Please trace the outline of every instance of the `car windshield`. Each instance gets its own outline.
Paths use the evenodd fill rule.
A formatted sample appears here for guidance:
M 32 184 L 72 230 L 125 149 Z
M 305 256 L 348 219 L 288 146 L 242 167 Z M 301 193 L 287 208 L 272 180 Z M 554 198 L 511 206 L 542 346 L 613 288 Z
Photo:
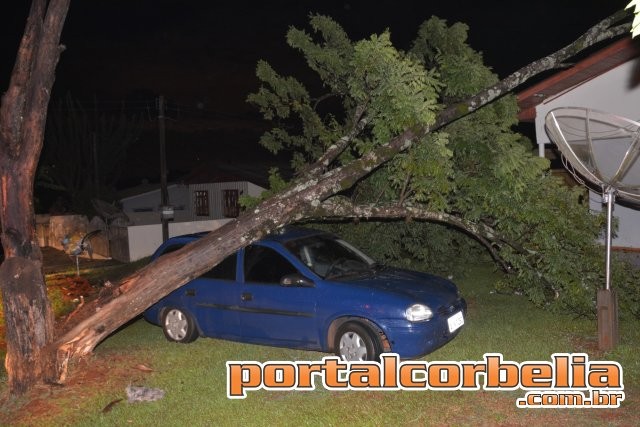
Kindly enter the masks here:
M 297 257 L 312 270 L 321 277 L 327 279 L 336 279 L 342 277 L 354 275 L 359 275 L 370 272 L 375 263 L 372 259 L 345 241 L 330 236 L 320 235 L 294 240 L 286 243 L 285 245 L 289 251 Z

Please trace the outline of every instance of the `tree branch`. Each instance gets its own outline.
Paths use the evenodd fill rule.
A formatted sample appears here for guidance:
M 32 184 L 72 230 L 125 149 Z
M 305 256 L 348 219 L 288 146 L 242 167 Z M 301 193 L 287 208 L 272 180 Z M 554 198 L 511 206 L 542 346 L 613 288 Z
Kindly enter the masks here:
M 544 58 L 533 62 L 517 71 L 495 85 L 455 105 L 448 107 L 439 114 L 433 125 L 420 128 L 408 128 L 385 144 L 380 146 L 348 165 L 350 171 L 358 168 L 361 172 L 346 178 L 348 182 L 354 183 L 375 169 L 383 165 L 398 153 L 408 150 L 413 144 L 425 135 L 467 115 L 507 93 L 534 76 L 550 69 L 596 43 L 619 35 L 630 28 L 627 24 L 611 28 L 612 25 L 629 16 L 627 11 L 619 11 L 592 27 L 572 43 L 567 46 Z M 357 125 L 367 125 L 363 120 L 355 121 L 356 125 L 348 135 L 342 137 L 337 143 L 332 145 L 323 156 L 295 180 L 289 190 L 284 192 L 281 196 L 286 197 L 293 191 L 310 179 L 320 178 L 320 174 L 326 171 L 327 166 L 343 151 L 360 130 Z M 322 180 L 334 174 L 345 174 L 342 167 L 326 173 Z M 348 188 L 345 182 L 336 192 Z M 364 111 L 357 111 L 355 116 L 362 115 Z
M 357 205 L 345 198 L 334 198 L 326 201 L 309 213 L 309 217 L 320 219 L 351 218 L 382 219 L 414 219 L 451 225 L 471 235 L 479 241 L 488 249 L 492 256 L 501 266 L 505 271 L 510 272 L 511 268 L 502 258 L 494 245 L 506 245 L 523 254 L 531 254 L 532 252 L 502 235 L 494 229 L 484 224 L 473 222 L 452 214 L 444 212 L 433 211 L 417 206 L 401 206 L 397 204 L 379 205 L 373 204 Z
M 323 173 L 328 167 L 346 148 L 353 140 L 364 128 L 366 126 L 367 120 L 363 117 L 365 110 L 365 106 L 358 106 L 355 111 L 353 127 L 349 133 L 341 138 L 335 143 L 331 145 L 319 159 L 312 165 L 303 171 L 300 175 L 306 177 L 310 177 L 317 176 Z
M 331 92 L 332 93 L 327 93 L 315 99 L 314 102 L 313 107 L 314 111 L 317 110 L 318 105 L 323 101 L 330 98 L 338 95 L 337 93 Z
M 398 202 L 398 206 L 403 206 L 406 199 L 412 191 L 408 191 L 408 187 L 411 181 L 412 175 L 411 173 L 408 173 L 403 184 L 399 198 Z
M 630 30 L 630 24 L 625 24 L 612 27 L 612 25 L 630 16 L 629 11 L 621 10 L 598 23 L 573 42 L 561 49 L 543 58 L 526 65 L 494 85 L 463 101 L 447 107 L 440 113 L 432 129 L 438 129 L 475 111 L 479 108 L 508 93 L 531 78 L 543 72 L 559 67 L 568 59 L 599 42 L 618 36 Z

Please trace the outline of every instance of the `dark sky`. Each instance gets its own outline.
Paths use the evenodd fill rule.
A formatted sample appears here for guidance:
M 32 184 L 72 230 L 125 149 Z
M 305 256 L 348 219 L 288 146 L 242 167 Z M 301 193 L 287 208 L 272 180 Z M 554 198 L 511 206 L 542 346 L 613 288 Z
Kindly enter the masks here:
M 146 115 L 150 124 L 157 113 L 148 101 L 161 93 L 170 100 L 169 168 L 180 172 L 188 170 L 191 163 L 210 161 L 241 163 L 237 147 L 254 147 L 259 134 L 255 129 L 257 112 L 245 102 L 247 95 L 257 89 L 255 66 L 258 59 L 266 59 L 282 74 L 299 72 L 304 62 L 285 44 L 285 34 L 290 25 L 305 28 L 310 13 L 328 14 L 343 26 L 352 39 L 359 39 L 389 28 L 396 46 L 407 50 L 421 22 L 434 14 L 451 22 L 461 21 L 470 25 L 470 45 L 484 53 L 485 61 L 502 77 L 531 61 L 564 46 L 598 21 L 625 6 L 629 0 L 614 0 L 458 1 L 398 0 L 394 1 L 272 0 L 261 2 L 239 0 L 231 2 L 188 0 L 73 0 L 62 37 L 67 49 L 62 56 L 58 67 L 54 96 L 70 91 L 75 97 L 87 100 L 97 99 L 100 108 L 107 109 L 126 99 L 128 108 Z M 28 1 L 3 1 L 0 7 L 0 84 L 5 90 L 28 9 Z M 142 146 L 132 152 L 133 179 L 155 174 L 154 167 L 145 168 L 143 159 L 146 154 L 155 167 L 155 148 Z M 256 150 L 252 162 L 266 163 L 273 160 L 265 151 Z M 192 135 L 170 134 L 174 131 L 195 129 Z

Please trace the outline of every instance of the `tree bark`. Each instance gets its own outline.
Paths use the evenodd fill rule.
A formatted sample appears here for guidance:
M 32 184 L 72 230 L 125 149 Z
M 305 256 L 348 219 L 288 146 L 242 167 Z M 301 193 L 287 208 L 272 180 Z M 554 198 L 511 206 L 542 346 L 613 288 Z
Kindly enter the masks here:
M 8 89 L 3 96 L 0 108 L 0 223 L 2 227 L 1 239 L 6 259 L 0 266 L 0 279 L 6 330 L 7 353 L 5 364 L 8 375 L 9 391 L 13 394 L 22 394 L 38 382 L 56 380 L 58 374 L 55 368 L 55 355 L 47 348 L 54 339 L 53 316 L 47 296 L 42 267 L 42 256 L 35 234 L 35 216 L 33 204 L 33 186 L 36 169 L 43 141 L 47 109 L 55 71 L 61 50 L 59 44 L 60 36 L 69 5 L 69 0 L 33 0 Z

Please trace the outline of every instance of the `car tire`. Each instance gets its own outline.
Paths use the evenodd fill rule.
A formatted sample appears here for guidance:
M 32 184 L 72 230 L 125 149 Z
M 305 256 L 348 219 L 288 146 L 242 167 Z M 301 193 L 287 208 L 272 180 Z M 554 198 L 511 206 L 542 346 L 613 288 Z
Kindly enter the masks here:
M 340 326 L 335 337 L 334 349 L 336 354 L 341 360 L 354 362 L 363 361 L 379 361 L 380 354 L 382 353 L 382 344 L 378 336 L 367 327 L 355 322 L 349 322 Z
M 188 343 L 193 341 L 197 338 L 199 334 L 194 321 L 190 315 L 180 309 L 174 308 L 167 308 L 162 315 L 162 326 L 165 337 L 170 341 L 181 343 Z

